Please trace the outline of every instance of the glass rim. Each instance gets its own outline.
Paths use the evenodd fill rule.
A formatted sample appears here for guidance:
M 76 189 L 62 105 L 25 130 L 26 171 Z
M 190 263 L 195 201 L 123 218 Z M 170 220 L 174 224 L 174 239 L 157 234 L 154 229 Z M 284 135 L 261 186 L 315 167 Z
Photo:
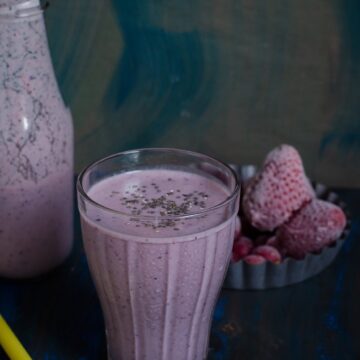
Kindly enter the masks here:
M 147 148 L 140 148 L 118 152 L 100 159 L 94 161 L 84 168 L 77 177 L 76 186 L 78 194 L 84 198 L 87 202 L 104 211 L 121 216 L 142 220 L 159 220 L 159 218 L 166 220 L 179 220 L 202 216 L 225 206 L 233 201 L 240 191 L 240 183 L 235 171 L 226 163 L 211 156 L 197 152 L 178 148 L 162 147 L 149 147 Z M 117 157 L 141 152 L 142 151 L 174 152 L 200 157 L 199 156 L 216 162 L 225 167 L 233 175 L 235 182 L 235 187 L 227 197 L 221 202 L 206 209 L 191 213 L 180 215 L 157 216 L 155 215 L 134 215 L 108 207 L 99 203 L 90 197 L 83 188 L 83 178 L 88 171 L 95 166 Z

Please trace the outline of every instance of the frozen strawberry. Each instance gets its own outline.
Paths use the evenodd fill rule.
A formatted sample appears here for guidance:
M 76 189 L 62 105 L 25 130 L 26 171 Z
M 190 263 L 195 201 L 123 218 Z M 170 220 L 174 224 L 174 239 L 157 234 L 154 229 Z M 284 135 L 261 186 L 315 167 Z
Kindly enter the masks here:
M 263 256 L 260 255 L 250 254 L 243 259 L 247 264 L 252 265 L 258 265 L 263 263 L 267 261 L 266 260 Z
M 285 249 L 287 255 L 299 259 L 303 258 L 307 253 L 320 251 L 321 249 L 330 244 L 340 237 L 346 225 L 346 218 L 344 213 L 341 208 L 331 203 L 317 199 L 315 199 L 305 206 L 298 212 L 294 215 L 290 221 L 280 227 L 277 232 L 277 237 L 281 247 Z
M 240 217 L 238 216 L 236 216 L 235 223 L 235 239 L 239 237 L 241 232 L 241 224 Z
M 242 259 L 248 255 L 252 250 L 254 245 L 253 244 L 252 240 L 244 236 L 239 236 L 241 237 L 234 241 L 232 255 L 232 262 L 236 262 Z
M 266 243 L 266 245 L 272 246 L 273 247 L 277 249 L 283 259 L 286 255 L 286 251 L 282 246 L 277 236 L 275 235 L 270 237 L 269 237 Z
M 271 231 L 278 227 L 289 219 L 293 213 L 314 197 L 314 192 L 304 172 L 302 161 L 297 151 L 292 146 L 286 145 L 281 145 L 270 152 L 266 158 L 262 168 L 252 179 L 246 187 L 242 204 L 244 213 L 252 225 L 258 229 Z
M 274 236 L 269 237 L 266 242 L 266 245 L 269 245 L 273 247 L 277 248 L 281 245 L 280 244 L 278 239 L 275 234 Z
M 263 245 L 257 247 L 253 249 L 252 254 L 257 255 L 259 255 L 263 257 L 267 260 L 273 263 L 278 264 L 281 262 L 282 258 L 280 253 L 275 247 L 268 245 Z

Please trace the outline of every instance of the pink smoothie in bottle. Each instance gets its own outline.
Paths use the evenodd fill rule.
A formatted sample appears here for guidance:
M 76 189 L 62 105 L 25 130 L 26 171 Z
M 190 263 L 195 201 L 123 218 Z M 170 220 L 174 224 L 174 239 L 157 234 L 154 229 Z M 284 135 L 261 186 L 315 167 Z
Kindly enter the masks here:
M 73 236 L 73 128 L 70 111 L 64 104 L 56 82 L 49 52 L 43 16 L 39 0 L 0 0 L 0 194 L 0 276 L 19 278 L 35 276 L 45 272 L 60 264 L 71 251 Z
M 231 211 L 224 211 L 224 207 L 215 208 L 228 199 L 231 192 L 215 179 L 194 172 L 172 169 L 147 169 L 121 173 L 100 181 L 89 189 L 87 194 L 95 203 L 118 212 L 106 211 L 94 204 L 80 205 L 84 243 L 92 275 L 100 298 L 105 319 L 109 359 L 190 360 L 202 360 L 206 358 L 210 325 L 213 310 L 229 261 L 234 235 L 237 206 Z

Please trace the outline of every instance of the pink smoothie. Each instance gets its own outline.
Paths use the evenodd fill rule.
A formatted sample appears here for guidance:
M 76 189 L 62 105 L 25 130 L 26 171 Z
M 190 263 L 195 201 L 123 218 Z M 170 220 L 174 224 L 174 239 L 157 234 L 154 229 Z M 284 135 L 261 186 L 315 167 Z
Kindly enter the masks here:
M 13 277 L 29 277 L 38 275 L 60 264 L 69 253 L 73 239 L 72 229 L 73 207 L 73 130 L 71 114 L 64 104 L 58 88 L 50 57 L 42 12 L 38 9 L 39 1 L 0 0 L 0 184 L 0 276 Z M 15 16 L 22 10 L 20 18 Z
M 67 256 L 72 248 L 73 230 L 73 201 L 72 192 L 68 190 L 73 187 L 73 176 L 72 171 L 66 170 L 48 177 L 36 185 L 29 184 L 22 186 L 0 188 L 0 217 L 1 221 L 0 228 L 1 249 L 0 260 L 0 274 L 7 277 L 18 278 L 35 276 L 47 271 L 62 262 Z
M 114 176 L 100 182 L 92 187 L 88 194 L 95 201 L 109 208 L 124 212 L 121 216 L 107 212 L 93 206 L 87 207 L 86 214 L 82 211 L 82 226 L 85 246 L 91 271 L 99 294 L 105 318 L 110 359 L 202 360 L 206 358 L 210 323 L 215 302 L 229 261 L 235 227 L 235 214 L 224 214 L 224 209 L 206 213 L 201 216 L 191 217 L 192 213 L 201 212 L 223 202 L 230 194 L 220 183 L 200 175 L 181 171 L 156 169 L 130 172 Z M 187 219 L 175 220 L 169 216 L 189 215 Z M 156 217 L 156 221 L 147 219 L 146 215 Z

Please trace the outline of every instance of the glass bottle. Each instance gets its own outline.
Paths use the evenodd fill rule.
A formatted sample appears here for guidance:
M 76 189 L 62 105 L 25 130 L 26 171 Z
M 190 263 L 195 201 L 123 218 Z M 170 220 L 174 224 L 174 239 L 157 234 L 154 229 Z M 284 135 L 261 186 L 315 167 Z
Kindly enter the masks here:
M 64 103 L 57 84 L 49 52 L 42 8 L 39 0 L 0 0 L 0 277 L 23 278 L 36 276 L 48 271 L 63 262 L 71 251 L 73 240 L 73 127 L 71 113 Z

